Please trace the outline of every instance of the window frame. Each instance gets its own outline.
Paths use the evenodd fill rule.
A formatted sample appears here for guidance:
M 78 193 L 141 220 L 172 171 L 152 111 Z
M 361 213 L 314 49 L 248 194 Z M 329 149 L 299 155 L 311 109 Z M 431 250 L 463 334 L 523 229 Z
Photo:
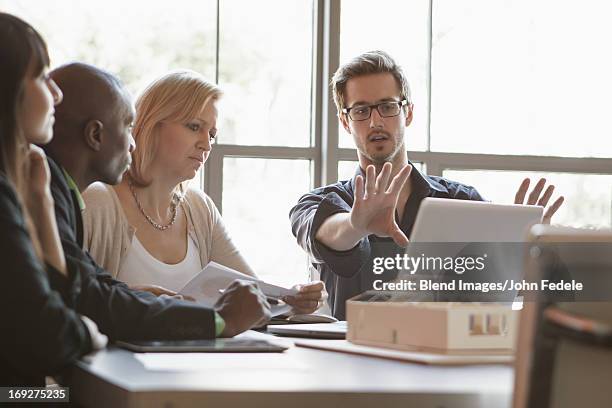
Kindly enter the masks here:
M 229 144 L 215 144 L 210 155 L 200 180 L 201 187 L 213 200 L 222 213 L 223 179 L 223 161 L 225 157 L 242 157 L 268 159 L 306 159 L 311 161 L 311 183 L 313 188 L 337 182 L 339 162 L 348 160 L 357 161 L 356 149 L 350 148 L 340 148 L 338 142 L 339 121 L 329 85 L 331 78 L 339 65 L 340 49 L 340 24 L 341 0 L 313 0 L 313 25 L 311 93 L 311 147 L 263 146 L 253 146 Z M 431 150 L 431 90 L 432 34 L 434 0 L 429 0 L 429 23 L 427 78 L 427 149 L 423 151 L 407 151 L 411 160 L 424 163 L 428 174 L 442 177 L 444 170 L 493 170 L 550 172 L 612 175 L 612 158 L 507 155 L 499 154 L 458 153 Z

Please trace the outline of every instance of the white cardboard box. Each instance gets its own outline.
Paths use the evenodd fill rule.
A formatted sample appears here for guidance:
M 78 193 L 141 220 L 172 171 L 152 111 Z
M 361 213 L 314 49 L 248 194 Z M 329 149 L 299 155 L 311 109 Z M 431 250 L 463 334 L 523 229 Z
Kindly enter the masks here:
M 347 340 L 356 344 L 375 346 L 404 350 L 422 350 L 453 354 L 481 352 L 494 354 L 511 353 L 515 343 L 519 311 L 513 310 L 510 305 L 493 303 L 423 302 L 393 301 L 376 301 L 362 300 L 373 297 L 360 295 L 347 301 L 347 319 L 348 325 Z

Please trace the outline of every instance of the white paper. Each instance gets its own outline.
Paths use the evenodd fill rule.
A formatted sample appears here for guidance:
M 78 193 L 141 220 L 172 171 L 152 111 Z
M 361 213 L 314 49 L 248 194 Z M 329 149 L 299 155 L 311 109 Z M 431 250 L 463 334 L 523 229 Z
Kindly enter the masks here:
M 511 364 L 514 360 L 514 356 L 507 354 L 488 354 L 452 355 L 421 351 L 408 351 L 369 346 L 355 344 L 345 340 L 307 340 L 299 339 L 294 342 L 296 346 L 355 354 L 426 364 L 437 365 L 456 365 L 479 364 Z
M 294 295 L 298 293 L 296 289 L 288 289 L 265 282 L 227 267 L 214 262 L 208 264 L 179 291 L 179 294 L 190 296 L 194 298 L 199 303 L 212 308 L 216 302 L 223 294 L 219 291 L 226 289 L 233 281 L 238 279 L 256 282 L 263 294 L 271 298 L 278 299 L 288 295 Z M 272 315 L 276 316 L 290 311 L 292 307 L 283 303 L 278 305 L 271 305 Z

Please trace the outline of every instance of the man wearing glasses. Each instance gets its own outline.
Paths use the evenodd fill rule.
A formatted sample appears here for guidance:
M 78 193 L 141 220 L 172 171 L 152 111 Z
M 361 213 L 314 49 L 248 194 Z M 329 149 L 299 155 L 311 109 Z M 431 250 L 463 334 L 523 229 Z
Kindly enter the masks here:
M 381 51 L 372 51 L 360 55 L 339 68 L 332 79 L 332 89 L 339 118 L 345 130 L 353 136 L 358 153 L 359 167 L 354 178 L 316 189 L 301 197 L 290 213 L 293 234 L 302 248 L 308 253 L 313 266 L 317 269 L 329 292 L 329 302 L 333 315 L 340 319 L 345 319 L 345 300 L 371 288 L 375 279 L 389 280 L 394 277 L 392 271 L 377 275 L 372 274 L 372 259 L 376 257 L 392 257 L 407 245 L 420 203 L 425 197 L 433 197 L 483 201 L 482 197 L 475 188 L 439 177 L 425 175 L 416 170 L 408 160 L 404 132 L 413 119 L 413 107 L 408 82 L 401 69 L 389 55 Z M 543 194 L 545 180 L 541 179 L 527 198 L 526 204 L 547 206 L 555 186 L 549 186 Z M 546 210 L 543 222 L 548 222 L 564 200 L 561 196 Z M 525 179 L 518 190 L 515 203 L 524 203 L 530 179 Z

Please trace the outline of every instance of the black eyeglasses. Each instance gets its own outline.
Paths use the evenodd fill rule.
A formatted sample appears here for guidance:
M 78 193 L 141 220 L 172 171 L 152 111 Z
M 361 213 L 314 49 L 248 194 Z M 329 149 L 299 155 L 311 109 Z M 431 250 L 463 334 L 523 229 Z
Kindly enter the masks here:
M 387 101 L 376 104 L 366 105 L 359 105 L 342 109 L 343 113 L 347 114 L 352 121 L 361 121 L 369 119 L 371 117 L 372 109 L 375 108 L 381 117 L 393 117 L 399 115 L 402 107 L 408 104 L 408 101 L 406 99 L 399 101 Z

